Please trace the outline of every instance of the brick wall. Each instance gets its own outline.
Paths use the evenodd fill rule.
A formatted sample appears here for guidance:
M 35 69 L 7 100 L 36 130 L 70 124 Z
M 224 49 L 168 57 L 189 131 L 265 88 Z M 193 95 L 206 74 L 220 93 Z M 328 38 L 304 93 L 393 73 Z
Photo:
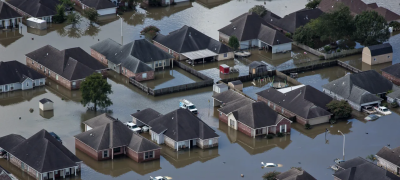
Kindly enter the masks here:
M 149 79 L 154 79 L 155 75 L 154 77 L 154 71 L 146 71 L 148 72 L 138 73 L 136 74 L 135 79 L 135 80 L 141 82 L 139 81 L 151 80 Z M 142 74 L 145 73 L 147 73 L 147 78 L 142 78 Z
M 280 132 L 280 126 L 282 125 L 286 125 L 286 132 L 288 132 L 288 134 L 291 130 L 291 124 L 290 120 L 289 120 L 286 118 L 283 119 L 278 123 L 276 127 L 278 128 L 277 132 Z
M 153 41 L 153 44 L 164 51 L 168 53 L 169 53 L 169 51 L 170 49 L 155 41 Z M 178 53 L 172 50 L 171 49 L 172 55 L 172 57 L 173 55 L 175 59 L 182 60 L 181 55 Z
M 383 76 L 387 79 L 391 81 L 393 83 L 399 86 L 400 86 L 400 78 L 398 78 L 392 75 L 382 71 L 382 76 Z
M 80 141 L 81 140 L 75 139 L 75 147 L 83 152 L 89 156 L 96 160 L 99 160 L 99 156 L 100 158 L 101 156 L 100 152 L 98 152 L 88 146 Z
M 91 50 L 91 56 L 93 57 L 103 64 L 107 66 L 108 66 L 108 61 L 105 56 L 92 49 Z
M 132 159 L 137 162 L 143 162 L 150 161 L 158 159 L 160 159 L 160 154 L 161 150 L 160 149 L 154 150 L 153 151 L 154 155 L 153 153 L 153 158 L 144 159 L 144 156 L 145 152 L 142 152 L 138 153 L 128 148 L 127 147 L 128 151 L 127 149 L 127 155 Z
M 223 113 L 219 112 L 219 120 L 227 124 L 228 124 L 228 116 Z
M 252 129 L 249 127 L 238 121 L 237 120 L 238 129 L 239 131 L 247 135 L 248 136 L 252 137 L 251 132 Z

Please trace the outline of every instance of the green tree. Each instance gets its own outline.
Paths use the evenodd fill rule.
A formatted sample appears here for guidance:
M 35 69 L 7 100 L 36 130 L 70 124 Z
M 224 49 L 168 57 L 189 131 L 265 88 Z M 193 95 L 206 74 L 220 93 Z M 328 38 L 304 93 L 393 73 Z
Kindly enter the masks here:
M 390 27 L 393 27 L 393 30 L 399 30 L 400 28 L 400 22 L 395 21 L 391 21 L 389 24 Z
M 61 3 L 66 7 L 73 7 L 74 3 L 70 0 L 60 0 Z
M 67 23 L 73 25 L 71 26 L 75 27 L 75 25 L 80 23 L 81 21 L 81 16 L 76 13 L 72 12 L 71 13 L 67 15 Z
M 97 108 L 97 107 L 104 108 L 105 108 L 113 104 L 111 100 L 108 96 L 110 94 L 114 92 L 111 89 L 111 85 L 107 83 L 107 80 L 103 78 L 101 74 L 97 73 L 95 73 L 85 78 L 85 80 L 81 82 L 80 86 L 80 90 L 82 93 L 82 98 L 81 102 L 85 108 L 89 104 L 94 104 L 94 109 L 96 112 Z
M 91 25 L 93 25 L 93 23 L 97 21 L 99 15 L 97 11 L 98 10 L 96 10 L 92 8 L 88 8 L 84 9 L 83 13 L 85 17 L 89 19 Z
M 354 33 L 354 37 L 356 41 L 366 46 L 380 44 L 388 40 L 390 36 L 390 33 L 388 29 L 388 25 L 386 21 L 383 16 L 379 15 L 377 12 L 373 11 L 363 11 L 363 12 L 355 17 L 355 24 L 356 30 Z
M 323 14 L 323 15 L 318 18 L 319 20 L 317 24 L 315 26 L 315 33 L 320 37 L 321 41 L 329 40 L 330 42 L 334 42 L 338 40 L 343 39 L 349 38 L 352 36 L 355 29 L 353 18 L 350 11 L 349 7 L 339 4 L 333 12 Z
M 157 34 L 160 30 L 158 27 L 151 25 L 146 27 L 140 32 L 140 33 L 145 36 L 146 39 L 150 41 L 154 40 L 153 39 Z
M 262 176 L 263 180 L 275 180 L 277 175 L 281 174 L 282 173 L 275 171 L 270 172 L 266 173 Z
M 320 4 L 321 0 L 308 0 L 310 1 L 306 4 L 306 8 L 309 9 L 314 9 Z
M 293 40 L 297 42 L 308 46 L 312 48 L 314 47 L 314 39 L 316 38 L 316 34 L 310 24 L 310 23 L 315 20 L 310 20 L 312 21 L 304 26 L 299 26 L 301 27 L 297 28 L 293 36 Z
M 253 12 L 257 14 L 262 17 L 264 16 L 267 11 L 268 10 L 264 7 L 266 6 L 260 5 L 255 5 L 253 8 L 249 9 L 249 12 Z
M 55 23 L 61 23 L 65 21 L 65 6 L 62 4 L 58 4 L 56 7 L 56 16 L 55 14 L 53 18 Z
M 240 45 L 238 40 L 236 36 L 231 36 L 229 39 L 228 45 L 235 50 L 236 50 L 238 49 Z
M 351 116 L 352 108 L 347 101 L 343 100 L 339 101 L 334 100 L 327 104 L 327 107 L 331 113 L 332 113 L 334 117 L 332 118 L 337 119 L 348 118 Z
M 371 161 L 372 162 L 374 162 L 378 159 L 372 154 L 370 155 L 369 155 L 365 158 Z

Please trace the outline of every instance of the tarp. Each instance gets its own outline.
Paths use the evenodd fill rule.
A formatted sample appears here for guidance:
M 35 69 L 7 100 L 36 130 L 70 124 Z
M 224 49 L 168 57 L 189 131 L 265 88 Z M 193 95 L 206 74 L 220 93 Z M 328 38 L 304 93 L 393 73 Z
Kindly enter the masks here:
M 207 49 L 203 49 L 205 50 L 194 51 L 190 52 L 182 53 L 182 55 L 192 60 L 205 58 L 210 57 L 216 56 L 219 54 L 214 53 L 214 52 Z

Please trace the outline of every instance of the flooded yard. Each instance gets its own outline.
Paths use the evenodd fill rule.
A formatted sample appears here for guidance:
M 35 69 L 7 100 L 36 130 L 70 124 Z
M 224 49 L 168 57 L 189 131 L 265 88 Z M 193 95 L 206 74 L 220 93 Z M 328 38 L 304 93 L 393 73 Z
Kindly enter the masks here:
M 137 163 L 123 156 L 109 161 L 95 161 L 75 148 L 73 136 L 84 131 L 83 122 L 106 111 L 94 112 L 82 106 L 80 91 L 70 91 L 50 80 L 46 86 L 24 91 L 18 91 L 0 94 L 0 137 L 13 133 L 28 137 L 43 129 L 57 133 L 61 138 L 64 145 L 84 162 L 80 176 L 68 179 L 94 179 L 98 180 L 109 179 L 149 179 L 149 176 L 170 176 L 174 180 L 193 179 L 260 179 L 264 173 L 274 170 L 282 172 L 294 167 L 301 167 L 318 179 L 332 179 L 332 171 L 326 168 L 333 163 L 333 159 L 342 157 L 343 137 L 336 131 L 341 130 L 346 136 L 346 159 L 373 154 L 388 143 L 393 147 L 400 146 L 398 139 L 400 122 L 399 109 L 395 110 L 393 114 L 371 122 L 363 121 L 363 114 L 355 114 L 353 118 L 333 125 L 327 124 L 316 126 L 309 130 L 294 122 L 291 134 L 273 139 L 257 138 L 250 138 L 220 122 L 217 109 L 211 106 L 212 87 L 198 89 L 155 97 L 148 95 L 129 83 L 129 79 L 110 71 L 107 81 L 112 85 L 113 94 L 109 95 L 114 104 L 107 109 L 111 115 L 123 121 L 131 120 L 130 114 L 149 107 L 165 114 L 178 108 L 180 99 L 184 98 L 189 100 L 197 106 L 200 118 L 216 131 L 219 136 L 219 147 L 205 150 L 199 149 L 176 152 L 162 145 L 161 159 L 144 163 Z M 303 8 L 308 0 L 250 1 L 217 1 L 198 0 L 200 1 L 180 3 L 174 6 L 162 8 L 139 9 L 139 13 L 127 12 L 122 15 L 124 43 L 141 38 L 139 33 L 142 28 L 149 25 L 155 25 L 161 29 L 161 33 L 166 34 L 185 25 L 192 26 L 213 38 L 218 39 L 218 29 L 228 24 L 230 20 L 246 12 L 255 5 L 264 5 L 269 9 L 281 16 Z M 120 43 L 120 19 L 114 16 L 105 18 L 95 27 L 87 26 L 87 20 L 83 21 L 78 29 L 73 29 L 65 24 L 52 24 L 47 31 L 38 31 L 25 26 L 19 31 L 0 31 L 0 61 L 17 60 L 25 64 L 25 54 L 48 44 L 60 50 L 79 46 L 86 51 L 90 52 L 90 46 L 108 37 Z M 156 72 L 156 79 L 144 82 L 149 86 L 156 89 L 200 80 L 177 68 Z M 339 66 L 310 72 L 300 73 L 298 81 L 321 89 L 321 85 L 343 76 L 347 72 Z M 255 50 L 249 60 L 261 60 L 278 67 L 282 64 L 302 64 L 304 60 L 294 61 L 290 53 L 274 55 Z M 222 63 L 238 66 L 243 70 L 236 75 L 246 74 L 246 62 L 231 60 L 194 66 L 194 68 L 215 79 L 221 78 L 217 68 Z M 23 180 L 33 178 L 1 158 L 0 165 Z M 54 102 L 54 113 L 44 113 L 39 110 L 38 103 L 41 98 L 48 98 Z M 268 86 L 261 84 L 254 87 L 249 82 L 245 84 L 244 92 L 254 94 Z M 396 58 L 395 62 L 400 62 L 399 35 L 391 38 L 390 42 L 397 46 L 395 50 Z M 281 167 L 261 169 L 260 161 L 280 164 Z M 316 60 L 316 58 L 308 53 L 304 59 Z M 294 49 L 297 54 L 304 51 Z M 325 134 L 325 128 L 330 131 Z M 244 174 L 243 178 L 239 174 Z M 30 112 L 31 107 L 34 111 Z

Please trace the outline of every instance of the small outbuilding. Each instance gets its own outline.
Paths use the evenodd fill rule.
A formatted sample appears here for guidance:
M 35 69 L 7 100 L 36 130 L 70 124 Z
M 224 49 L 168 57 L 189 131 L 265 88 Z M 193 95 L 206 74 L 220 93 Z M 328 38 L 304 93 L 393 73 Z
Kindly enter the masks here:
M 41 30 L 46 29 L 47 29 L 47 22 L 44 20 L 32 17 L 30 18 L 28 18 L 26 22 L 27 22 L 27 26 L 33 28 Z
M 392 46 L 388 43 L 384 43 L 386 44 L 372 45 L 374 46 L 364 47 L 364 48 L 362 52 L 362 61 L 370 65 L 381 64 L 381 63 L 392 62 L 393 54 L 393 50 Z
M 225 64 L 221 64 L 220 67 L 220 73 L 223 74 L 229 74 L 230 72 L 230 67 L 229 66 Z
M 54 109 L 53 106 L 53 101 L 49 100 L 51 99 L 44 98 L 39 101 L 39 106 L 40 110 L 45 111 L 50 111 Z
M 260 74 L 264 73 L 268 71 L 267 65 L 264 63 L 257 61 L 255 61 L 249 64 L 249 74 Z
M 228 83 L 229 88 L 233 88 L 241 91 L 243 90 L 243 83 L 239 80 L 235 80 L 237 81 L 232 81 Z
M 224 83 L 220 83 L 218 84 L 214 84 L 213 87 L 213 91 L 217 93 L 221 93 L 226 91 L 228 90 L 228 86 Z

